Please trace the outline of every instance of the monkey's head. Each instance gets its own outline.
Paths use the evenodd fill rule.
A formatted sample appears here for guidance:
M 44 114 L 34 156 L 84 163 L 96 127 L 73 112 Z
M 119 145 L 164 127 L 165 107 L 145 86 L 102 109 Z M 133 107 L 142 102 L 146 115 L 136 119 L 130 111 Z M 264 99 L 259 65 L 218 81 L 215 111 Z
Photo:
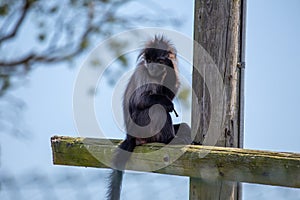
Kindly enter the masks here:
M 167 40 L 162 36 L 155 36 L 153 40 L 151 40 L 147 43 L 146 43 L 145 47 L 142 51 L 139 56 L 140 59 L 142 59 L 147 70 L 149 75 L 154 78 L 160 78 L 166 74 L 168 69 L 167 68 L 169 67 L 176 71 L 177 71 L 177 66 L 176 51 L 175 47 L 171 44 L 169 40 Z

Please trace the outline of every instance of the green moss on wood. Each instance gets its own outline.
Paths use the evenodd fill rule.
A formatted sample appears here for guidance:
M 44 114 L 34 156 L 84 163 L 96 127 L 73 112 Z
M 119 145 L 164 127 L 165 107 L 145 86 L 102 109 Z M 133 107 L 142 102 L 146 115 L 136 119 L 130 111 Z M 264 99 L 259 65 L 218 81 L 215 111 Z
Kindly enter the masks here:
M 136 147 L 135 152 L 127 166 L 129 170 L 148 171 L 151 169 L 160 167 L 155 173 L 169 174 L 194 177 L 209 181 L 214 180 L 226 180 L 240 182 L 244 182 L 283 186 L 300 188 L 300 154 L 292 153 L 285 153 L 231 148 L 187 145 L 189 146 L 173 145 L 169 145 L 161 150 L 164 145 L 156 143 Z M 120 140 L 114 140 L 87 138 L 78 138 L 54 136 L 51 140 L 53 155 L 53 164 L 64 165 L 105 168 L 107 168 L 110 162 L 112 155 Z M 153 154 L 145 156 L 146 153 L 158 151 L 160 148 L 159 155 Z M 172 159 L 177 157 L 182 154 L 183 155 L 171 163 Z

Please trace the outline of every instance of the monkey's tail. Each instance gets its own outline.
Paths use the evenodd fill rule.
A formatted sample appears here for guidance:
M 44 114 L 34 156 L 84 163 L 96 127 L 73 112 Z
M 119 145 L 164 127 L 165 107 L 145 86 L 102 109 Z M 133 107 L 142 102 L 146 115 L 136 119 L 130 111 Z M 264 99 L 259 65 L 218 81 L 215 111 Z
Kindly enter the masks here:
M 120 198 L 121 189 L 123 176 L 123 171 L 125 168 L 126 164 L 130 157 L 136 145 L 135 138 L 131 138 L 129 139 L 127 138 L 120 144 L 118 149 L 116 149 L 114 157 L 112 163 L 114 168 L 111 173 L 109 177 L 109 182 L 107 194 L 107 200 L 119 200 Z

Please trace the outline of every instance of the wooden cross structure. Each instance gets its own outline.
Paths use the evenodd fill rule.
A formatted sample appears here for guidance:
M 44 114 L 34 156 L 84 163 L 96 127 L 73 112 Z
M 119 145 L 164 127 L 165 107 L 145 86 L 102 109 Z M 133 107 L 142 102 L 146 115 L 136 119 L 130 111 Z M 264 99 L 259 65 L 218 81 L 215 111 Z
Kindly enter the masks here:
M 197 105 L 198 109 L 192 109 L 192 130 L 195 137 L 194 141 L 200 145 L 190 145 L 186 146 L 176 145 L 169 145 L 161 151 L 161 157 L 151 155 L 146 158 L 135 153 L 125 168 L 130 170 L 147 171 L 149 165 L 166 164 L 153 173 L 169 174 L 190 177 L 190 200 L 207 199 L 241 200 L 241 182 L 264 184 L 300 188 L 300 154 L 251 150 L 243 149 L 244 107 L 244 78 L 245 56 L 245 30 L 246 0 L 195 0 L 194 31 L 194 40 L 202 46 L 208 53 L 217 66 L 222 79 L 222 89 L 218 100 L 221 104 L 222 112 L 215 112 L 211 103 L 215 93 L 220 93 L 213 87 L 217 77 L 209 70 L 210 65 L 204 61 L 202 56 L 197 54 L 197 47 L 194 46 L 194 55 L 193 86 L 194 93 L 192 101 L 193 108 Z M 120 140 L 110 140 L 91 138 L 76 138 L 60 136 L 53 136 L 51 140 L 54 164 L 65 165 L 104 168 L 109 168 L 99 160 L 105 160 L 109 162 Z M 145 153 L 161 149 L 162 144 L 153 143 L 137 147 L 134 151 Z M 172 163 L 168 162 L 170 158 L 176 157 L 179 152 L 183 155 Z M 217 131 L 209 131 L 215 129 L 210 127 L 218 127 Z M 212 141 L 208 138 L 217 138 Z M 138 161 L 139 167 L 135 166 Z

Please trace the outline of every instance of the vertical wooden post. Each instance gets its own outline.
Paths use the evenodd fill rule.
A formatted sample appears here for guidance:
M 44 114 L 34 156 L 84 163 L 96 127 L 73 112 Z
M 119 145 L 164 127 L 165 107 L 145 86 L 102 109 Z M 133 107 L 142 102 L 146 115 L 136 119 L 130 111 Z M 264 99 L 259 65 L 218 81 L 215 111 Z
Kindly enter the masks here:
M 194 40 L 200 44 L 208 53 L 214 61 L 223 80 L 223 93 L 221 101 L 223 102 L 222 112 L 219 113 L 218 120 L 211 118 L 211 98 L 206 82 L 213 83 L 217 76 L 215 74 L 203 72 L 200 74 L 194 67 L 193 74 L 193 88 L 194 92 L 193 99 L 193 105 L 197 104 L 200 109 L 192 109 L 192 129 L 196 136 L 194 140 L 198 144 L 213 145 L 227 147 L 242 147 L 243 141 L 243 85 L 244 47 L 244 38 L 245 0 L 195 0 L 194 35 Z M 215 200 L 213 199 L 236 200 L 241 199 L 241 191 L 240 184 L 235 182 L 223 182 L 216 180 L 208 180 L 191 178 L 190 181 L 190 200 Z M 220 133 L 209 132 L 209 134 L 216 134 L 217 139 L 216 143 L 212 144 L 205 139 L 212 136 L 207 135 L 209 125 L 220 127 Z M 203 68 L 203 61 L 199 55 L 194 50 L 194 65 Z

